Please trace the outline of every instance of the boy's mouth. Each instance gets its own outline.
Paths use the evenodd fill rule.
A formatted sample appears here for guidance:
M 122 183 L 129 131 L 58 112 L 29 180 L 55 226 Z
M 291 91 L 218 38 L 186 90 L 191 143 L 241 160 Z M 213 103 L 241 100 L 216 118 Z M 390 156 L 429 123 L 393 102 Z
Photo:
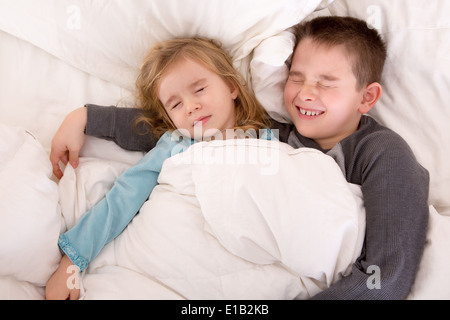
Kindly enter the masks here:
M 297 109 L 301 115 L 309 117 L 316 117 L 321 115 L 325 112 L 323 111 L 317 110 L 305 109 L 298 106 L 296 106 Z

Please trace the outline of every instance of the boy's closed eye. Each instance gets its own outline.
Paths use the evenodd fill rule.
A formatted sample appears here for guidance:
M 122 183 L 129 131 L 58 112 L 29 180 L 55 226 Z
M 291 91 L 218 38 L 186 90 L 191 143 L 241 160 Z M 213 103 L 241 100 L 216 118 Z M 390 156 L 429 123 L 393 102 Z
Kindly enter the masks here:
M 318 82 L 318 86 L 323 89 L 327 89 L 334 88 L 335 86 L 334 87 L 332 83 L 330 83 Z
M 290 81 L 296 84 L 303 84 L 304 82 L 304 80 L 297 79 L 293 78 L 289 78 L 289 82 Z
M 304 82 L 304 78 L 299 76 L 296 74 L 289 74 L 288 79 L 288 81 L 290 81 L 294 83 L 302 83 Z
M 330 82 L 320 81 L 315 83 L 316 86 L 323 89 L 329 89 L 334 88 L 337 86 L 332 82 Z M 294 78 L 289 78 L 288 80 L 298 85 L 303 85 L 305 82 L 305 80 L 292 77 Z

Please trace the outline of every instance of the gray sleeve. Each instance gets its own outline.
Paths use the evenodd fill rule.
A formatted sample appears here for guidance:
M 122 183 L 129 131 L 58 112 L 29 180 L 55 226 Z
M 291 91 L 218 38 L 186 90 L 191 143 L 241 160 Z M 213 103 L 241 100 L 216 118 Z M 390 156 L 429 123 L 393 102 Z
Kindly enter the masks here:
M 273 119 L 271 119 L 270 129 L 271 129 L 276 138 L 282 142 L 287 143 L 290 135 L 293 129 L 293 124 L 287 123 L 282 123 L 277 121 Z
M 404 299 L 408 296 L 416 276 L 422 256 L 425 244 L 429 213 L 428 203 L 429 183 L 429 172 L 417 162 L 413 153 L 405 141 L 393 133 L 383 133 L 370 140 L 371 144 L 364 144 L 353 156 L 353 165 L 347 167 L 347 180 L 352 182 L 352 176 L 357 176 L 362 188 L 366 213 L 366 231 L 364 245 L 361 255 L 353 265 L 352 273 L 313 298 L 322 299 Z
M 141 110 L 136 108 L 121 108 L 113 106 L 100 106 L 91 104 L 87 104 L 87 117 L 86 134 L 92 136 L 112 141 L 124 149 L 132 151 L 140 151 L 147 152 L 153 148 L 156 144 L 157 140 L 153 134 L 151 128 L 142 124 L 135 126 L 135 121 L 140 114 Z

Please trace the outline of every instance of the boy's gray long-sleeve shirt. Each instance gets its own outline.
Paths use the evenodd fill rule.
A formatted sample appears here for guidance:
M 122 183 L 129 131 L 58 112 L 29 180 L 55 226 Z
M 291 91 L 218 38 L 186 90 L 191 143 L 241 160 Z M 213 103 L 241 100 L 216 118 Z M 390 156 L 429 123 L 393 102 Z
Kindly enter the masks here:
M 280 141 L 288 143 L 294 147 L 307 147 L 317 149 L 333 157 L 341 168 L 348 182 L 361 185 L 366 211 L 366 231 L 362 254 L 352 266 L 352 273 L 317 295 L 312 299 L 405 299 L 413 284 L 421 259 L 425 243 L 429 213 L 428 208 L 429 174 L 416 160 L 412 150 L 400 136 L 391 130 L 378 124 L 375 120 L 367 116 L 363 116 L 358 131 L 343 140 L 330 150 L 323 150 L 312 140 L 300 135 L 293 125 L 273 121 L 272 129 L 278 129 Z M 86 134 L 113 141 L 126 150 L 148 152 L 158 141 L 148 130 L 146 135 L 136 133 L 134 122 L 141 110 L 133 109 L 87 105 L 88 115 Z M 138 131 L 145 131 L 145 127 L 137 127 Z

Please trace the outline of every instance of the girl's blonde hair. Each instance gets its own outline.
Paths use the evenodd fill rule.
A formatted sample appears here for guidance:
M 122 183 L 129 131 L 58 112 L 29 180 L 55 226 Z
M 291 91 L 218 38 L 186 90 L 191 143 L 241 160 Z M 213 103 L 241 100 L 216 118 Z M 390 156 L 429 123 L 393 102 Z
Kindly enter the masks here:
M 155 135 L 159 137 L 167 131 L 172 131 L 177 129 L 171 120 L 158 97 L 159 86 L 168 66 L 183 59 L 189 59 L 198 63 L 219 75 L 227 84 L 231 84 L 238 88 L 239 93 L 235 101 L 236 108 L 235 112 L 236 116 L 235 128 L 244 130 L 253 129 L 257 130 L 269 127 L 270 122 L 268 114 L 258 101 L 242 76 L 234 67 L 229 56 L 222 50 L 221 45 L 213 40 L 197 38 L 185 38 L 166 41 L 156 44 L 145 58 L 136 82 L 138 99 L 140 106 L 144 111 L 141 117 L 137 119 L 137 123 L 144 122 L 150 125 Z

